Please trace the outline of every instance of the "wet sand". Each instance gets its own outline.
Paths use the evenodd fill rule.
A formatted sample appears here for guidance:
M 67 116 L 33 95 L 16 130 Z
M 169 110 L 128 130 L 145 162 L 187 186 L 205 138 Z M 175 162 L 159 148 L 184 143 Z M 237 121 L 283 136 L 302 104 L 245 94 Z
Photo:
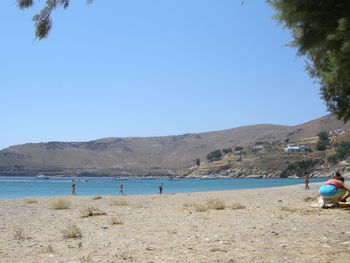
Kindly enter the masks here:
M 69 209 L 57 210 L 50 208 L 53 198 L 31 198 L 33 203 L 25 199 L 0 199 L 0 263 L 19 262 L 136 262 L 302 262 L 350 262 L 350 209 L 322 209 L 309 207 L 315 201 L 319 184 L 310 184 L 312 191 L 305 191 L 302 185 L 265 189 L 241 190 L 176 194 L 165 193 L 161 195 L 117 196 L 100 196 L 103 198 L 72 196 L 60 197 L 71 202 Z M 73 224 L 80 229 L 82 238 L 68 238 L 61 232 Z M 209 209 L 207 202 L 213 202 L 218 199 L 213 208 Z M 88 216 L 88 211 L 99 214 L 94 216 Z

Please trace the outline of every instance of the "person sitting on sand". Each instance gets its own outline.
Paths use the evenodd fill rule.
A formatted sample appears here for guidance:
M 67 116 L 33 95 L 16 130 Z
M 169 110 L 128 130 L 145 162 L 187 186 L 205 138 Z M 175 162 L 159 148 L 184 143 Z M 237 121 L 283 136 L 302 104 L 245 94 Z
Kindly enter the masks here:
M 335 176 L 331 179 L 326 182 L 321 186 L 319 190 L 319 194 L 321 195 L 320 200 L 321 207 L 325 207 L 325 205 L 330 204 L 333 206 L 337 206 L 339 201 L 346 202 L 346 200 L 350 195 L 350 187 L 345 184 L 344 183 L 344 178 L 338 171 Z

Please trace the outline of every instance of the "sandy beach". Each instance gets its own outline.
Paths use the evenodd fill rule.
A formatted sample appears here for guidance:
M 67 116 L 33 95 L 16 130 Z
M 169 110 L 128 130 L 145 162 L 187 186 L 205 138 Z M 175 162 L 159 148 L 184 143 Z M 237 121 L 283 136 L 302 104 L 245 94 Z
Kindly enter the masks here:
M 0 263 L 21 262 L 104 262 L 108 263 L 117 262 L 302 262 L 350 262 L 350 210 L 342 208 L 328 209 L 311 208 L 310 203 L 315 202 L 319 184 L 310 184 L 312 191 L 305 191 L 302 185 L 268 189 L 173 194 L 165 193 L 161 195 L 81 197 L 66 196 L 61 198 L 70 202 L 68 209 L 53 209 L 55 198 L 6 199 L 0 200 Z M 72 234 L 66 231 L 74 226 Z

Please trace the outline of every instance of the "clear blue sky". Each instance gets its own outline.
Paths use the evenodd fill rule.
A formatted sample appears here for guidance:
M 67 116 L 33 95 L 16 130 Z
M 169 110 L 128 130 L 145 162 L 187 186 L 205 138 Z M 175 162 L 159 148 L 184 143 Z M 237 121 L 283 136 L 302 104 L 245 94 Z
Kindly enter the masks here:
M 35 42 L 32 18 L 39 8 L 22 11 L 17 8 L 15 0 L 2 0 L 0 4 L 1 41 L 0 58 L 1 118 L 0 149 L 13 145 L 34 142 L 61 141 L 87 141 L 105 137 L 160 136 L 219 130 L 254 124 L 268 123 L 286 125 L 297 125 L 327 114 L 325 105 L 319 96 L 319 88 L 304 70 L 304 58 L 297 58 L 295 49 L 282 46 L 291 41 L 290 33 L 279 25 L 271 18 L 275 11 L 262 0 L 246 0 L 242 7 L 240 0 L 96 0 L 92 5 L 85 5 L 85 0 L 73 0 L 68 10 L 59 9 L 53 14 L 54 24 L 48 39 Z M 36 1 L 41 6 L 44 1 Z

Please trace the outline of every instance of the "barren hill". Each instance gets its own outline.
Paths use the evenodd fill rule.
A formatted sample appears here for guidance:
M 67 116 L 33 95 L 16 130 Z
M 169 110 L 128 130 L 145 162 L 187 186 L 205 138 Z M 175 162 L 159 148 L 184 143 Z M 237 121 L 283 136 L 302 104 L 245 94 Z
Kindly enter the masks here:
M 213 150 L 236 146 L 246 146 L 253 145 L 258 141 L 275 141 L 296 140 L 314 136 L 321 131 L 332 131 L 340 128 L 346 130 L 350 130 L 350 124 L 344 124 L 336 119 L 330 114 L 319 119 L 295 126 L 284 126 L 268 124 L 246 126 L 226 130 L 202 133 L 196 133 L 173 136 L 155 137 L 145 137 L 107 138 L 86 142 L 61 142 L 31 143 L 9 147 L 0 151 L 0 174 L 35 174 L 42 173 L 56 175 L 67 175 L 73 173 L 83 175 L 134 175 L 157 174 L 181 174 L 183 170 L 193 165 L 196 158 L 204 160 L 207 154 Z

